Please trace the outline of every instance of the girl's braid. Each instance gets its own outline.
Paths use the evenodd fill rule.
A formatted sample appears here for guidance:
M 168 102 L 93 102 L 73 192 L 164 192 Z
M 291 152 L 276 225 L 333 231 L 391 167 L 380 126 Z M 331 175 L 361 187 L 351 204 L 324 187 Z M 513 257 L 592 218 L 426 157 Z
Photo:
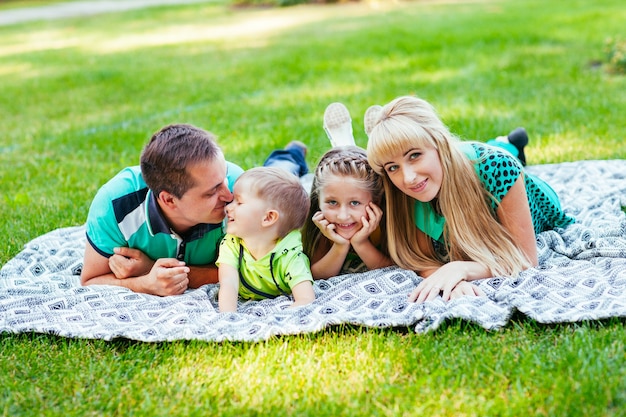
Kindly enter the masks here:
M 337 148 L 328 152 L 325 157 L 321 160 L 316 168 L 315 176 L 318 181 L 320 186 L 323 186 L 327 175 L 350 177 L 361 182 L 364 188 L 369 190 L 372 194 L 373 199 L 378 205 L 382 197 L 383 186 L 382 179 L 372 168 L 368 163 L 365 151 L 359 148 Z

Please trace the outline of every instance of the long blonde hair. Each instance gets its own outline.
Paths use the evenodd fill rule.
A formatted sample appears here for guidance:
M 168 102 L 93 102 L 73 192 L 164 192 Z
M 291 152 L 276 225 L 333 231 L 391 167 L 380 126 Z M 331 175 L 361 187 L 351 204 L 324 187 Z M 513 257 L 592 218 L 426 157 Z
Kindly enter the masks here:
M 475 161 L 471 161 L 459 147 L 460 140 L 451 134 L 429 103 L 416 97 L 404 96 L 394 100 L 382 108 L 369 135 L 367 150 L 368 160 L 373 169 L 383 177 L 386 199 L 388 246 L 390 256 L 402 268 L 418 271 L 439 267 L 450 261 L 475 261 L 487 267 L 495 275 L 516 275 L 532 264 L 516 244 L 510 233 L 500 224 L 490 206 L 495 200 L 483 186 L 474 168 Z M 415 200 L 397 189 L 388 176 L 383 167 L 389 156 L 403 154 L 410 148 L 434 147 L 437 151 L 443 174 L 442 183 L 437 197 L 431 202 L 433 209 L 445 218 L 443 238 L 446 255 L 437 254 L 431 238 L 421 239 L 413 217 Z

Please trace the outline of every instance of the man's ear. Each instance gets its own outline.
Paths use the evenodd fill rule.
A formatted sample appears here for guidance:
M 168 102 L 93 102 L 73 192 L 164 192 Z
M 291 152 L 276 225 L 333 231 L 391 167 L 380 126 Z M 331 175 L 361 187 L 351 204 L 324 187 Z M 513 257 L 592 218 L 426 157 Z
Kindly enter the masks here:
M 267 227 L 271 226 L 277 222 L 280 216 L 278 211 L 270 209 L 266 211 L 265 215 L 262 221 L 262 225 L 263 227 Z
M 170 209 L 175 207 L 175 203 L 176 197 L 172 194 L 168 192 L 163 190 L 159 194 L 157 199 L 161 205 Z

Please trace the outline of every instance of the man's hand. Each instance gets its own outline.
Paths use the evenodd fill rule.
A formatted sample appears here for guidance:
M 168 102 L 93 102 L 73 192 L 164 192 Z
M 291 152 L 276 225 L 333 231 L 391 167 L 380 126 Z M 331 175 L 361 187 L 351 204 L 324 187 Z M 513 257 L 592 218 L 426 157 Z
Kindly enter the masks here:
M 138 278 L 144 280 L 143 284 L 148 290 L 144 292 L 162 296 L 182 294 L 187 289 L 189 282 L 188 276 L 189 268 L 182 262 L 174 258 L 161 258 L 156 261 L 149 274 Z
M 85 253 L 81 275 L 81 285 L 112 285 L 125 287 L 133 291 L 161 296 L 182 294 L 188 288 L 190 267 L 186 266 L 185 263 L 173 258 L 166 258 L 160 259 L 155 262 L 150 261 L 153 265 L 148 271 L 137 276 L 130 276 L 124 279 L 120 279 L 111 271 L 109 259 L 98 252 L 87 242 L 85 248 Z M 133 264 L 133 268 L 144 265 L 148 257 L 138 257 L 137 264 Z M 131 253 L 126 251 L 120 251 L 126 254 Z M 140 269 L 133 269 L 134 273 Z M 121 257 L 121 253 L 115 255 Z
M 127 247 L 114 248 L 114 253 L 109 259 L 109 267 L 116 278 L 121 279 L 136 277 L 148 274 L 152 268 L 155 262 L 140 250 Z

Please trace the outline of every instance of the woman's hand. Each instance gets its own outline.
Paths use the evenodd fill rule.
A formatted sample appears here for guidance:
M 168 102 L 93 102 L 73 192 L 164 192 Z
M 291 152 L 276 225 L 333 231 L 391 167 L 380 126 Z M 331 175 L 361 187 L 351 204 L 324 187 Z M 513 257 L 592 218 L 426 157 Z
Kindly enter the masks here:
M 445 264 L 433 272 L 426 278 L 413 290 L 409 296 L 409 301 L 420 303 L 431 300 L 440 295 L 444 301 L 465 296 L 483 296 L 484 294 L 479 288 L 465 281 L 489 277 L 491 275 L 487 268 L 483 267 L 475 262 L 467 261 L 456 261 Z
M 485 294 L 479 287 L 474 284 L 464 281 L 460 281 L 452 291 L 450 295 L 450 300 L 460 298 L 466 296 L 485 296 Z

